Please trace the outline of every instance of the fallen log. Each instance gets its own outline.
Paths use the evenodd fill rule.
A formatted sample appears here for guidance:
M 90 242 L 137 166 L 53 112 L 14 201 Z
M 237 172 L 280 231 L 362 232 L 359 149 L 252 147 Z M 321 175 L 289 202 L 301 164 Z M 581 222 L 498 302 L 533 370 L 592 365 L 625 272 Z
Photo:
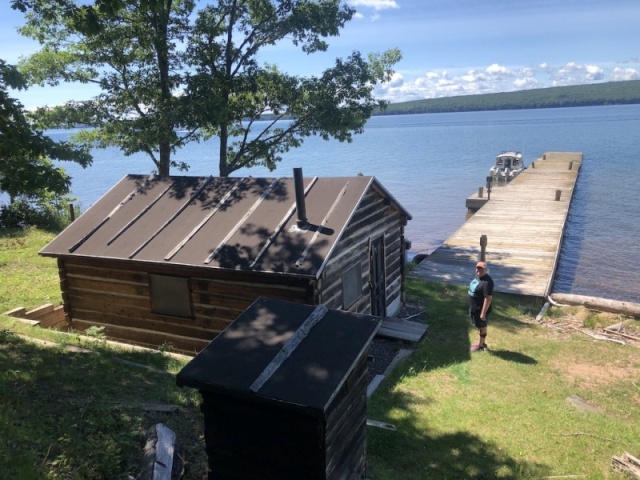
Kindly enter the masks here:
M 612 456 L 612 465 L 613 469 L 624 472 L 636 479 L 640 479 L 640 460 L 625 451 L 621 457 Z
M 595 310 L 621 314 L 640 318 L 640 304 L 630 302 L 613 300 L 604 298 L 560 293 L 552 293 L 551 298 L 558 303 L 568 305 L 576 305 L 583 306 L 587 308 Z

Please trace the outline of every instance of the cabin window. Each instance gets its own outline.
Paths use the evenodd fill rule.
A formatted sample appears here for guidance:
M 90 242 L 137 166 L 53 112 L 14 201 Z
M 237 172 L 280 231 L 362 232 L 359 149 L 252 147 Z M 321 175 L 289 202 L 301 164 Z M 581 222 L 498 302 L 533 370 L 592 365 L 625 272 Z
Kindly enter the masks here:
M 344 271 L 342 275 L 343 303 L 343 308 L 348 308 L 354 304 L 362 295 L 362 281 L 361 268 L 360 264 L 355 264 Z
M 158 314 L 189 318 L 193 318 L 188 282 L 188 278 L 149 274 L 152 307 L 152 311 Z

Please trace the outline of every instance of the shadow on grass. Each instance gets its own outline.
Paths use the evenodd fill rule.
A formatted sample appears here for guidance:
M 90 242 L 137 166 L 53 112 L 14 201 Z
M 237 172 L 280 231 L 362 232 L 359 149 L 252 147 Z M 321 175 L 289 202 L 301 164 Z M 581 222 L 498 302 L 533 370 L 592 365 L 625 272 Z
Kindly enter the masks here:
M 174 376 L 116 362 L 106 353 L 84 353 L 56 347 L 46 347 L 26 341 L 11 332 L 0 330 L 0 463 L 1 478 L 124 478 L 125 474 L 137 476 L 140 472 L 145 435 L 151 425 L 162 421 L 183 439 L 194 438 L 200 449 L 198 434 L 202 428 L 196 401 L 176 387 Z M 175 410 L 148 409 L 147 404 L 176 406 Z M 129 360 L 136 361 L 136 355 L 129 353 Z M 203 455 L 199 463 L 207 460 Z M 139 361 L 147 358 L 141 354 Z
M 436 434 L 416 426 L 425 424 L 425 419 L 416 417 L 416 407 L 433 402 L 422 394 L 390 389 L 386 394 L 370 404 L 369 417 L 396 425 L 397 432 L 390 432 L 372 428 L 368 430 L 368 455 L 373 468 L 371 477 L 377 480 L 405 479 L 409 480 L 429 478 L 440 479 L 498 478 L 503 479 L 541 478 L 552 471 L 547 465 L 520 460 L 503 453 L 499 445 L 485 441 L 471 431 L 459 430 Z M 409 281 L 407 290 L 412 299 L 426 307 L 429 330 L 424 341 L 420 343 L 404 367 L 404 376 L 422 375 L 441 368 L 453 368 L 451 373 L 464 375 L 464 365 L 471 360 L 471 356 L 491 354 L 506 361 L 524 364 L 536 364 L 537 360 L 527 355 L 507 350 L 471 353 L 469 338 L 476 335 L 476 329 L 469 323 L 466 288 L 449 285 Z M 530 326 L 515 319 L 522 311 L 536 308 L 535 301 L 498 294 L 494 296 L 495 305 L 490 322 L 490 336 L 492 326 L 515 331 Z
M 469 361 L 471 357 L 469 337 L 477 336 L 477 330 L 469 322 L 466 287 L 411 280 L 407 281 L 407 293 L 412 299 L 426 308 L 429 327 L 427 335 L 412 358 L 416 372 L 422 372 Z M 494 297 L 494 306 L 489 323 L 489 339 L 494 333 L 494 326 L 510 332 L 531 328 L 531 326 L 518 320 L 514 317 L 523 312 L 530 313 L 539 309 L 540 300 L 532 297 L 520 296 L 496 293 Z M 488 350 L 494 355 L 503 360 L 526 364 L 536 364 L 536 360 L 524 354 L 503 350 Z
M 506 350 L 489 350 L 488 353 L 501 359 L 507 361 L 524 364 L 537 364 L 537 360 L 527 355 L 517 352 L 510 351 Z
M 547 465 L 519 460 L 501 452 L 498 445 L 484 441 L 479 437 L 470 432 L 459 431 L 434 435 L 426 429 L 415 428 L 418 423 L 412 409 L 418 399 L 401 392 L 392 392 L 385 402 L 386 407 L 382 407 L 383 411 L 402 410 L 402 419 L 375 418 L 394 424 L 398 431 L 390 431 L 373 428 L 367 429 L 368 459 L 371 466 L 370 477 L 379 480 L 404 479 L 408 480 L 435 479 L 510 479 L 541 478 L 551 473 L 551 468 Z M 375 416 L 377 412 L 369 412 Z

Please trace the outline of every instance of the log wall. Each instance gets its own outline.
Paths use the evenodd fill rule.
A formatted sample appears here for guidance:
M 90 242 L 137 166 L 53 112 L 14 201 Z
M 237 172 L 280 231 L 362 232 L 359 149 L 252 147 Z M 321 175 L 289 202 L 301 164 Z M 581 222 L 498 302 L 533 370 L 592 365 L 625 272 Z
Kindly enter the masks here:
M 351 372 L 325 412 L 311 408 L 282 401 L 268 401 L 258 396 L 250 397 L 228 393 L 201 391 L 203 400 L 201 408 L 204 414 L 206 449 L 211 473 L 209 478 L 220 478 L 244 480 L 270 480 L 293 479 L 324 480 L 364 479 L 366 475 L 366 422 L 367 354 L 363 351 Z
M 83 331 L 92 326 L 103 326 L 106 336 L 134 343 L 157 347 L 169 342 L 177 350 L 194 353 L 201 349 L 234 320 L 258 297 L 263 296 L 307 303 L 313 300 L 313 287 L 307 279 L 268 276 L 261 274 L 198 269 L 172 266 L 168 268 L 151 264 L 142 269 L 140 264 L 126 263 L 111 262 L 99 259 L 84 259 L 72 258 L 60 262 L 59 270 L 66 314 L 73 329 Z M 187 277 L 190 291 L 193 318 L 184 318 L 152 313 L 149 274 L 169 275 Z
M 361 202 L 343 235 L 333 251 L 322 278 L 321 302 L 329 308 L 348 310 L 354 312 L 368 314 L 371 310 L 371 293 L 369 285 L 370 278 L 369 241 L 384 235 L 385 249 L 386 306 L 399 305 L 403 294 L 404 262 L 405 249 L 404 228 L 406 221 L 399 211 L 385 204 L 385 198 L 372 188 Z M 343 305 L 342 286 L 342 272 L 356 262 L 361 265 L 362 283 L 362 295 L 353 305 L 347 308 Z M 395 312 L 388 312 L 392 316 Z

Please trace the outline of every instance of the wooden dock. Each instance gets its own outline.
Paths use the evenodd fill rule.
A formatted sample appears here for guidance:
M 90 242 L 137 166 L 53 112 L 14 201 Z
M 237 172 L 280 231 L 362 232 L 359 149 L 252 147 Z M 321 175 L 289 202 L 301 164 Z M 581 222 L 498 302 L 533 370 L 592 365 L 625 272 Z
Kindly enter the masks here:
M 487 191 L 481 199 L 478 192 L 467 199 L 467 206 L 479 208 L 455 233 L 425 259 L 412 271 L 411 275 L 425 280 L 455 284 L 468 284 L 473 277 L 475 264 L 481 253 L 480 240 L 483 235 L 487 237 L 486 258 L 490 274 L 495 282 L 495 290 L 499 292 L 545 297 L 550 294 L 556 268 L 570 204 L 583 157 L 582 153 L 570 152 L 547 152 L 529 165 L 527 169 L 507 185 L 492 187 L 490 200 L 486 201 Z

